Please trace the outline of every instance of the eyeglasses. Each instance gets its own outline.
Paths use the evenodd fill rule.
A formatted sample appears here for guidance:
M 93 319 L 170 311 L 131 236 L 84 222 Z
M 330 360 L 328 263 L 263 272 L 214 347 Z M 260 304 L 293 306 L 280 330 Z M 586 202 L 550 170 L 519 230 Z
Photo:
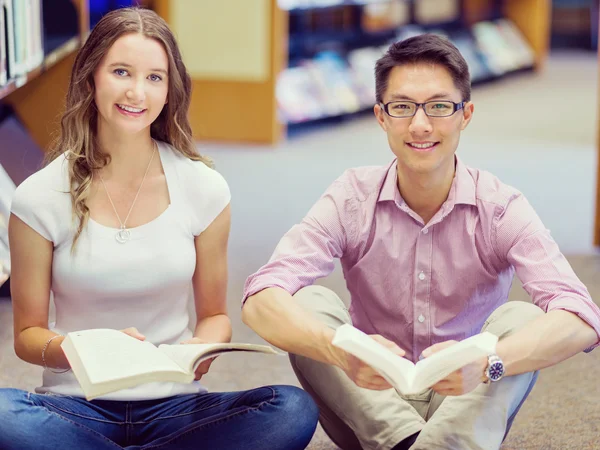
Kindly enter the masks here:
M 422 107 L 426 115 L 430 117 L 447 117 L 452 115 L 457 111 L 463 109 L 466 102 L 457 103 L 450 101 L 431 101 L 423 103 L 417 103 L 409 101 L 393 101 L 385 104 L 381 104 L 384 110 L 389 116 L 397 118 L 406 118 L 413 117 L 416 113 L 419 107 Z

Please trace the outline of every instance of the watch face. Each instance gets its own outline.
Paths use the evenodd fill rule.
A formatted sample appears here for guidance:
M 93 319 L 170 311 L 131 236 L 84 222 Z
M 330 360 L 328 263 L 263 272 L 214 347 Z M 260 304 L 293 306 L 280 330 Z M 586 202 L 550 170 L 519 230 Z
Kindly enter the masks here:
M 504 367 L 502 363 L 500 362 L 495 362 L 490 365 L 489 370 L 489 378 L 493 381 L 500 379 L 504 373 Z

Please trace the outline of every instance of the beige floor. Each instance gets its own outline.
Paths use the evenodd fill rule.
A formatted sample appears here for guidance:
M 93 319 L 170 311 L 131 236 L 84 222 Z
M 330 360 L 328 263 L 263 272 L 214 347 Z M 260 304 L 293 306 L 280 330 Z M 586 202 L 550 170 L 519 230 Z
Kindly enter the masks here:
M 544 73 L 519 75 L 494 84 L 476 88 L 473 94 L 476 110 L 475 120 L 463 135 L 459 154 L 467 164 L 488 169 L 525 193 L 597 301 L 600 297 L 600 258 L 592 246 L 593 209 L 596 159 L 597 91 L 597 56 L 591 52 L 552 55 Z M 260 340 L 240 322 L 239 299 L 245 277 L 267 260 L 281 235 L 299 220 L 328 184 L 347 167 L 385 163 L 392 158 L 384 136 L 370 116 L 299 136 L 274 148 L 215 144 L 201 144 L 200 148 L 215 159 L 218 168 L 228 180 L 232 191 L 233 220 L 230 250 L 230 311 L 234 326 L 234 340 Z M 600 352 L 587 355 L 579 355 L 560 365 L 543 371 L 538 384 L 515 422 L 504 449 L 597 449 L 600 389 L 595 375 L 600 369 Z M 231 355 L 217 360 L 205 382 L 213 390 L 243 389 L 269 383 L 296 383 L 286 360 L 267 357 L 239 357 Z M 39 370 L 15 359 L 11 345 L 10 303 L 0 301 L 0 385 L 32 389 L 39 381 Z M 321 282 L 348 298 L 338 269 L 332 276 Z M 309 449 L 335 449 L 319 428 Z M 510 298 L 524 298 L 524 293 L 517 284 Z

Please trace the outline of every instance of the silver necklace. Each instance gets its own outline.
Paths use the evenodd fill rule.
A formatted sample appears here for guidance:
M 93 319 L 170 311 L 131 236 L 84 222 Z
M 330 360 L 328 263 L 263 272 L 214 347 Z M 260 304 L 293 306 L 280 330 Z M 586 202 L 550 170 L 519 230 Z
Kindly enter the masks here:
M 116 216 L 121 226 L 118 232 L 116 233 L 115 238 L 119 243 L 123 244 L 129 241 L 131 236 L 130 230 L 126 228 L 126 224 L 135 204 L 141 190 L 141 188 L 145 180 L 156 151 L 156 144 L 153 140 L 154 148 L 149 162 L 146 171 L 127 215 L 124 221 L 121 221 L 115 206 L 106 187 L 105 183 L 100 173 L 99 174 L 100 179 L 103 185 L 108 198 L 112 206 Z

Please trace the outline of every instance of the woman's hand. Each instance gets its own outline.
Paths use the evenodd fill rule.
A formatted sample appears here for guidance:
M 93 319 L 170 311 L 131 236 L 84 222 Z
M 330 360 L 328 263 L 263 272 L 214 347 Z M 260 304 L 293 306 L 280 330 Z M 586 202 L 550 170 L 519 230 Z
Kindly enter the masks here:
M 141 341 L 143 341 L 146 339 L 144 335 L 139 332 L 135 327 L 131 327 L 120 331 L 124 333 Z
M 216 357 L 215 357 L 202 361 L 198 366 L 195 371 L 195 380 L 199 380 L 208 372 L 210 367 L 212 363 Z M 185 345 L 190 344 L 207 344 L 210 342 L 206 342 L 199 338 L 195 337 L 180 343 Z

